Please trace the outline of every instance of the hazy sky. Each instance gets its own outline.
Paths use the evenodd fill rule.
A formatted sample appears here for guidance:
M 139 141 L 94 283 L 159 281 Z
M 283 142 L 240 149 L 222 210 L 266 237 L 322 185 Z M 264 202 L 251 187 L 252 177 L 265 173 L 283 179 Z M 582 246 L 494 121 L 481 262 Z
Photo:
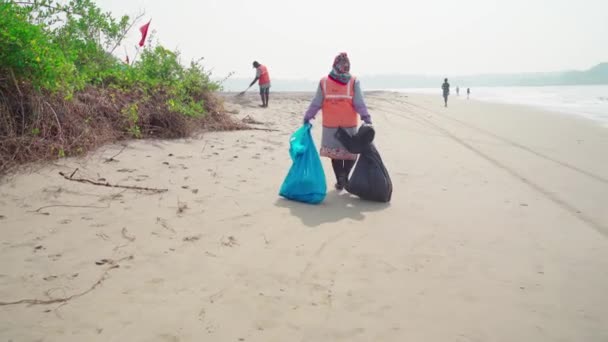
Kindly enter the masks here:
M 156 37 L 168 48 L 181 50 L 184 61 L 205 56 L 205 67 L 213 68 L 214 76 L 220 77 L 234 70 L 236 77 L 253 77 L 251 62 L 257 60 L 268 66 L 272 77 L 317 79 L 328 71 L 336 54 L 341 51 L 347 51 L 351 58 L 351 71 L 356 74 L 403 73 L 450 75 L 493 72 L 556 71 L 567 69 L 586 69 L 600 62 L 608 61 L 608 0 L 419 0 L 415 1 L 383 0 L 351 1 L 337 0 L 306 0 L 302 1 L 272 0 L 257 1 L 247 0 L 98 0 L 99 6 L 118 15 L 133 15 L 145 9 L 145 21 L 152 18 L 151 29 L 158 31 Z M 135 28 L 128 43 L 131 57 L 139 36 Z

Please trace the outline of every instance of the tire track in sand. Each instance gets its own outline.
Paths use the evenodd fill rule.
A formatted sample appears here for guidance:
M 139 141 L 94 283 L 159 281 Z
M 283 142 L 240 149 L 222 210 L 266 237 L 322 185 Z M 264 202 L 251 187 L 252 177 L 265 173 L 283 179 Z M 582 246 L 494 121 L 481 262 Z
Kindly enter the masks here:
M 416 119 L 428 125 L 460 145 L 502 170 L 529 187 L 580 220 L 587 225 L 606 237 L 608 237 L 608 226 L 584 214 L 574 205 L 562 199 L 549 190 L 538 184 L 530 180 L 520 173 L 497 159 L 483 152 L 471 144 L 465 141 L 440 125 L 412 112 Z M 526 147 L 520 144 L 501 137 L 471 125 L 460 122 L 461 124 L 472 129 L 491 136 L 515 147 L 523 146 L 525 151 L 530 152 L 539 157 L 551 161 L 592 178 L 603 183 L 608 183 L 608 180 L 576 167 L 542 154 Z M 406 102 L 408 104 L 442 118 L 449 118 L 445 116 L 432 111 L 423 107 Z M 411 120 L 413 118 L 394 112 L 391 114 Z

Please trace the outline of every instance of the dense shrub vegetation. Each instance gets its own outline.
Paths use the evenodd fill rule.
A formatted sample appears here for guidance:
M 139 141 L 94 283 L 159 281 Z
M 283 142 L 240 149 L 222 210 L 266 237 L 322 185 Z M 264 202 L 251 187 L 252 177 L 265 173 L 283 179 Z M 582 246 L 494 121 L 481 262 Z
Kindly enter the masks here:
M 221 104 L 213 93 L 221 87 L 201 65 L 200 60 L 185 66 L 180 63 L 179 52 L 169 50 L 154 42 L 151 35 L 135 61 L 129 64 L 112 55 L 121 46 L 128 31 L 138 23 L 127 16 L 117 18 L 100 10 L 92 0 L 72 0 L 66 4 L 50 0 L 14 1 L 0 0 L 0 174 L 13 166 L 26 162 L 81 154 L 102 144 L 122 139 L 154 137 L 171 138 L 184 137 L 201 128 L 218 129 L 238 129 L 243 127 L 228 119 L 223 112 Z

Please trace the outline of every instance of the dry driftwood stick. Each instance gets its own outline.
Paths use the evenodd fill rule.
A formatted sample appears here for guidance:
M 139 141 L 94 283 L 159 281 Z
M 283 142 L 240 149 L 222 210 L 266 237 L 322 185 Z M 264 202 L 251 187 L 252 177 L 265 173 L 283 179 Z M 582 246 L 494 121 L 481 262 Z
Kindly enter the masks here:
M 49 206 L 44 206 L 37 209 L 29 212 L 39 212 L 44 209 L 56 207 L 60 207 L 79 208 L 88 208 L 105 209 L 109 208 L 109 204 L 108 206 L 98 206 L 80 205 L 47 205 Z
M 39 299 L 23 299 L 15 301 L 10 302 L 6 302 L 0 301 L 0 306 L 15 305 L 21 304 L 40 305 L 45 305 L 59 303 L 64 303 L 69 301 L 69 300 L 77 298 L 89 293 L 97 287 L 102 284 L 110 270 L 120 267 L 117 263 L 121 261 L 134 259 L 132 255 L 113 262 L 111 266 L 104 271 L 101 276 L 91 287 L 86 290 L 69 296 L 51 299 L 47 300 Z
M 153 192 L 160 193 L 168 191 L 168 189 L 151 188 L 145 187 L 134 186 L 122 185 L 111 184 L 108 182 L 99 182 L 84 178 L 72 178 L 75 171 L 69 176 L 63 172 L 59 172 L 59 174 L 68 180 L 100 186 L 128 189 L 135 190 L 149 191 Z
M 69 175 L 70 179 L 74 176 L 74 174 L 80 169 L 76 168 L 70 175 L 70 177 Z
M 281 130 L 265 128 L 250 127 L 248 128 L 243 130 L 256 130 L 270 132 L 278 132 Z
M 126 149 L 127 145 L 123 145 L 122 149 L 117 153 L 111 157 L 110 158 L 106 158 L 104 162 L 107 163 L 115 160 L 114 158 L 121 154 L 125 149 Z

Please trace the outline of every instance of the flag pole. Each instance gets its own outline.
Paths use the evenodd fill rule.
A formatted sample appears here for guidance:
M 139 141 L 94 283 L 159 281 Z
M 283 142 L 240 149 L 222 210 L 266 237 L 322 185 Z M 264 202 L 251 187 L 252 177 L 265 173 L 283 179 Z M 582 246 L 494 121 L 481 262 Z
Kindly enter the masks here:
M 136 47 L 136 52 L 131 65 L 133 65 L 140 51 L 140 48 L 144 46 L 145 44 L 145 40 L 147 37 L 149 27 L 152 19 L 151 18 L 148 22 L 139 29 L 142 36 L 139 43 Z
M 136 52 L 132 61 L 131 62 L 131 67 L 135 62 L 137 57 L 140 49 L 138 48 L 140 47 L 136 46 Z

